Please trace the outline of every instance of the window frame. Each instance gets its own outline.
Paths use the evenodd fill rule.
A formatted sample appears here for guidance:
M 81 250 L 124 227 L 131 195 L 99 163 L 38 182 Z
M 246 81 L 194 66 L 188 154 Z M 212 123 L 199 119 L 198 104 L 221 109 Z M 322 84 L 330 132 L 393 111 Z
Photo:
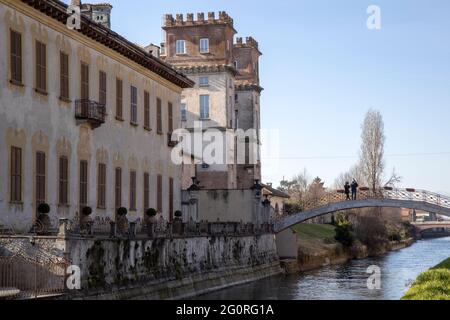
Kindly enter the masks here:
M 202 54 L 209 54 L 210 52 L 210 42 L 209 38 L 200 38 L 199 43 L 199 52 Z M 206 43 L 206 47 L 205 45 Z
M 199 101 L 200 107 L 200 119 L 203 120 L 209 120 L 210 118 L 210 96 L 208 95 L 201 95 L 199 96 L 200 102 Z M 202 100 L 204 99 L 208 99 L 206 101 Z M 206 110 L 207 112 L 204 111 Z M 205 104 L 206 102 L 206 106 Z
M 98 163 L 97 182 L 97 208 L 100 209 L 106 209 L 106 205 L 107 203 L 106 199 L 107 191 L 107 165 L 104 163 Z
M 138 90 L 136 86 L 131 85 L 130 90 L 130 122 L 133 126 L 137 126 L 138 124 Z
M 47 94 L 47 45 L 39 40 L 35 40 L 35 88 L 36 92 L 40 93 Z
M 178 40 L 176 40 L 175 47 L 176 47 L 175 49 L 176 55 L 183 55 L 187 54 L 186 45 L 186 40 L 180 39 Z M 183 50 L 180 50 L 181 49 Z
M 23 85 L 23 38 L 21 33 L 10 28 L 10 82 L 17 85 Z
M 59 99 L 65 101 L 69 101 L 70 97 L 70 72 L 69 59 L 69 55 L 64 52 L 65 51 L 60 51 L 60 95 Z
M 59 168 L 58 173 L 59 171 L 58 182 L 58 202 L 60 206 L 67 206 L 69 203 L 69 197 L 68 199 L 69 193 L 69 159 L 67 156 L 63 155 L 64 156 L 60 156 L 58 162 Z
M 115 109 L 116 116 L 115 116 L 117 120 L 123 121 L 123 80 L 118 78 L 116 78 L 116 111 Z
M 199 87 L 209 87 L 210 85 L 209 80 L 209 76 L 202 76 L 200 77 L 199 78 Z M 206 82 L 204 81 L 206 78 Z
M 23 196 L 22 192 L 23 184 L 23 161 L 22 156 L 23 151 L 21 147 L 11 146 L 10 151 L 10 159 L 11 163 L 10 174 L 10 203 L 23 203 Z

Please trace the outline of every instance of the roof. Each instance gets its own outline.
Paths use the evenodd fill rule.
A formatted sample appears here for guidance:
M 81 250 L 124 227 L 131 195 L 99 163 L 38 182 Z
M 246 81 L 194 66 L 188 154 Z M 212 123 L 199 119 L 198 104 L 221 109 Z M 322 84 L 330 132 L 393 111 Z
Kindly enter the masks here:
M 115 32 L 93 21 L 88 17 L 82 14 L 81 21 L 81 28 L 78 32 L 96 41 L 144 67 L 181 88 L 188 88 L 192 87 L 196 84 L 180 72 L 177 71 L 161 60 L 148 53 L 142 48 L 134 44 Z M 20 0 L 24 3 L 30 6 L 65 25 L 69 15 L 67 12 L 68 5 L 58 0 Z
M 264 190 L 265 188 L 271 195 L 275 197 L 286 198 L 286 199 L 291 197 L 286 193 L 277 189 L 276 189 L 271 186 L 266 184 L 262 184 Z

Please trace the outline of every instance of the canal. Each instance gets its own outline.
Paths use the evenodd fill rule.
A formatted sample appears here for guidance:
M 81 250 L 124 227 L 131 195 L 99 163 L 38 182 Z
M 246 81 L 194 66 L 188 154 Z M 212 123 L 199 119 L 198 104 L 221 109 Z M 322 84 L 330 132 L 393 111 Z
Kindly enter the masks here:
M 212 300 L 337 300 L 398 300 L 405 294 L 409 287 L 419 274 L 436 265 L 450 256 L 450 238 L 441 238 L 419 241 L 408 248 L 389 253 L 385 256 L 360 260 L 355 260 L 343 265 L 331 266 L 298 275 L 272 277 L 252 283 L 223 290 L 198 297 L 197 299 Z M 368 290 L 367 281 L 370 276 L 367 272 L 367 268 L 373 265 L 379 266 L 381 270 L 381 290 Z

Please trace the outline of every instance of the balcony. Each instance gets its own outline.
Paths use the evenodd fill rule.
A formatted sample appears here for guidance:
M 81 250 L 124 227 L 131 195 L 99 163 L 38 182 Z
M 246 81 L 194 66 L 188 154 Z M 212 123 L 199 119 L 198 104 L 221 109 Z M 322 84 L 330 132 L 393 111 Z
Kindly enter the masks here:
M 75 105 L 75 116 L 78 124 L 83 123 L 89 123 L 93 129 L 100 127 L 101 125 L 105 123 L 106 113 L 106 109 L 105 105 L 91 100 L 81 99 L 83 100 L 76 100 Z

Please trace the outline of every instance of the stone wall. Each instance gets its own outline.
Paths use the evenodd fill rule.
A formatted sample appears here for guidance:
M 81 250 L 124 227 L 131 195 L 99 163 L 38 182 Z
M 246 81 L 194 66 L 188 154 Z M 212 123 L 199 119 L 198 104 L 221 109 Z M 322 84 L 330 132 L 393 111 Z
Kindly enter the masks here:
M 68 252 L 72 263 L 81 267 L 83 293 L 79 292 L 75 295 L 82 298 L 140 298 L 164 298 L 194 295 L 200 293 L 196 288 L 201 288 L 201 292 L 206 292 L 221 287 L 253 280 L 280 272 L 275 243 L 273 235 L 264 235 L 249 237 L 206 237 L 175 239 L 137 240 L 116 240 L 72 239 L 68 241 Z

